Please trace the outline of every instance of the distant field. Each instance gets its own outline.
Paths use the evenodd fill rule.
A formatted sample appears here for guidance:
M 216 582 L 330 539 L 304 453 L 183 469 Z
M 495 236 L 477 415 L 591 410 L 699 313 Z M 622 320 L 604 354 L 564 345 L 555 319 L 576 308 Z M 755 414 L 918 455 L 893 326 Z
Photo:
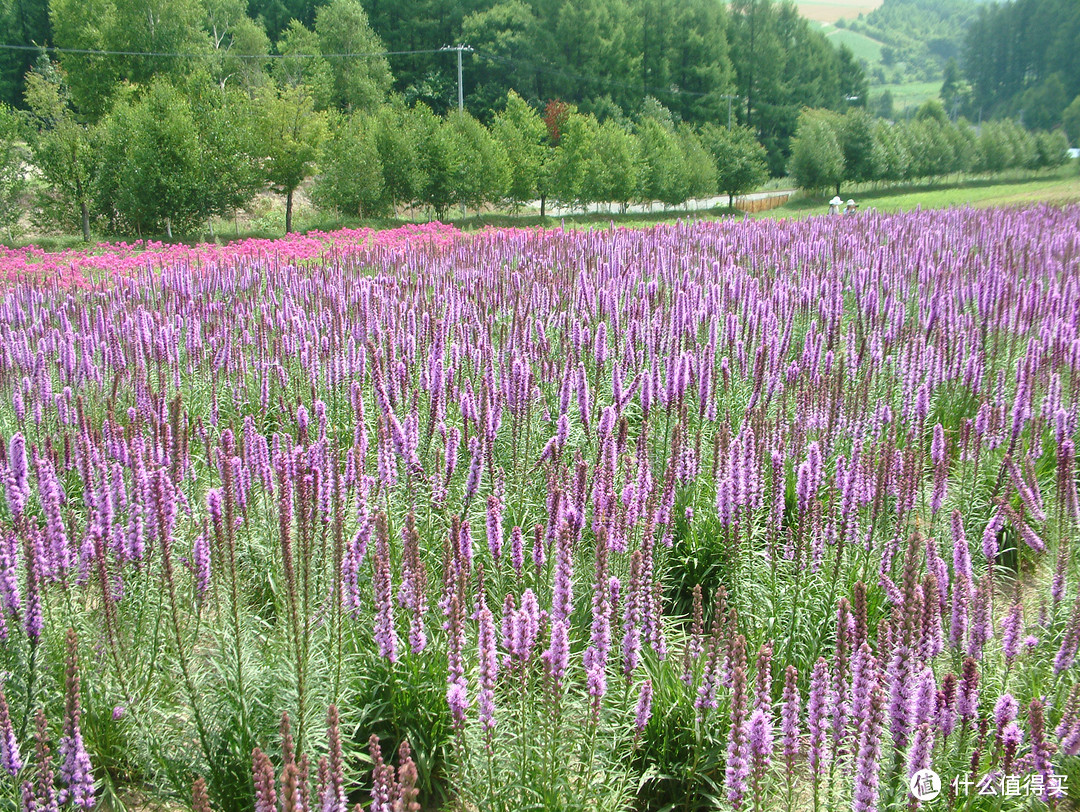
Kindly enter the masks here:
M 871 88 L 871 98 L 878 98 L 884 91 L 888 91 L 892 94 L 895 111 L 900 111 L 908 107 L 917 106 L 928 99 L 933 98 L 938 98 L 942 83 L 938 81 L 931 82 L 912 82 L 900 84 L 892 84 L 876 85 Z
M 972 180 L 960 185 L 920 186 L 899 187 L 853 194 L 863 211 L 876 210 L 887 212 L 905 211 L 917 208 L 939 208 L 970 205 L 975 207 L 1028 205 L 1043 202 L 1055 205 L 1063 205 L 1080 201 L 1080 175 L 1075 162 L 1051 174 L 1038 177 L 1010 177 Z M 824 199 L 798 198 L 783 206 L 754 216 L 772 219 L 811 216 L 825 213 L 827 205 Z
M 883 43 L 866 35 L 843 28 L 838 28 L 831 23 L 823 22 L 818 27 L 835 46 L 844 44 L 852 51 L 856 58 L 863 59 L 870 63 L 880 61 Z
M 854 19 L 860 14 L 867 14 L 881 5 L 882 0 L 796 0 L 796 5 L 803 16 L 810 20 L 821 22 L 833 23 L 840 19 Z

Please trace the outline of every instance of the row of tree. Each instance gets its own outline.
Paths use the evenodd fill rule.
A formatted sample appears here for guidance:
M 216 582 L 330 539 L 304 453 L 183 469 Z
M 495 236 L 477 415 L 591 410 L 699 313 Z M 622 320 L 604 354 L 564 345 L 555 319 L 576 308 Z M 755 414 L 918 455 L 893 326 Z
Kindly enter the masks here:
M 16 46 L 55 46 L 70 87 L 72 104 L 81 121 L 101 120 L 133 85 L 146 87 L 154 77 L 179 85 L 199 73 L 223 88 L 240 87 L 252 95 L 268 83 L 308 86 L 316 109 L 372 112 L 392 92 L 411 105 L 421 101 L 441 116 L 455 104 L 458 86 L 454 53 L 439 53 L 440 46 L 466 42 L 475 50 L 465 54 L 464 107 L 488 125 L 512 88 L 537 109 L 551 98 L 563 98 L 602 121 L 637 116 L 646 97 L 659 98 L 677 120 L 693 124 L 734 122 L 752 127 L 767 150 L 772 173 L 783 173 L 789 140 L 802 105 L 842 110 L 866 104 L 867 84 L 861 67 L 848 49 L 836 47 L 799 15 L 793 0 L 475 0 L 47 0 L 0 0 L 0 29 L 11 32 L 5 39 Z M 33 51 L 0 51 L 0 100 L 17 107 L 23 105 L 26 69 L 33 64 Z
M 838 195 L 843 183 L 900 182 L 939 178 L 954 174 L 998 172 L 1009 169 L 1035 170 L 1060 166 L 1065 162 L 1068 142 L 1062 130 L 1032 132 L 1010 119 L 987 122 L 976 128 L 963 119 L 951 123 L 939 101 L 931 100 L 924 104 L 913 119 L 900 123 L 873 118 L 863 110 L 841 115 L 825 110 L 805 110 L 799 119 L 797 132 L 792 144 L 790 172 L 800 188 L 817 192 L 833 188 Z
M 269 83 L 250 92 L 203 83 L 180 88 L 162 79 L 152 80 L 145 92 L 117 99 L 109 113 L 93 125 L 80 122 L 61 68 L 44 59 L 27 78 L 28 112 L 21 116 L 9 108 L 0 116 L 1 146 L 0 184 L 9 198 L 18 197 L 28 174 L 41 178 L 35 209 L 41 225 L 81 231 L 88 240 L 92 229 L 121 234 L 192 233 L 215 217 L 229 217 L 267 187 L 286 197 L 285 229 L 292 230 L 294 193 L 311 176 L 314 205 L 350 216 L 369 217 L 392 213 L 404 207 L 423 207 L 442 217 L 452 206 L 519 205 L 536 200 L 577 207 L 593 202 L 660 201 L 668 206 L 721 192 L 734 196 L 757 186 L 767 177 L 765 151 L 747 128 L 676 123 L 669 109 L 650 99 L 637 121 L 600 120 L 564 102 L 550 102 L 542 115 L 512 90 L 488 127 L 465 111 L 439 116 L 425 105 L 383 104 L 370 111 L 319 110 L 306 86 Z M 30 146 L 25 155 L 13 146 L 20 137 Z M 12 169 L 6 186 L 2 166 Z

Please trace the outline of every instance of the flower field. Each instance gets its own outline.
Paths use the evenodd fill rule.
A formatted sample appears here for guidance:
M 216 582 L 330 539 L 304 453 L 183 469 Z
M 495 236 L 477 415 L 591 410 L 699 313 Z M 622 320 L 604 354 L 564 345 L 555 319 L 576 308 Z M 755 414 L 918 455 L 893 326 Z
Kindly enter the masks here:
M 941 777 L 934 809 L 1067 809 L 1080 794 L 1080 573 L 1075 446 L 1080 405 L 1080 206 L 668 225 L 643 230 L 458 232 L 444 227 L 321 235 L 225 247 L 111 246 L 58 258 L 22 251 L 0 256 L 0 474 L 0 805 L 5 809 L 131 808 L 133 797 L 216 810 L 623 810 L 873 810 L 918 808 Z

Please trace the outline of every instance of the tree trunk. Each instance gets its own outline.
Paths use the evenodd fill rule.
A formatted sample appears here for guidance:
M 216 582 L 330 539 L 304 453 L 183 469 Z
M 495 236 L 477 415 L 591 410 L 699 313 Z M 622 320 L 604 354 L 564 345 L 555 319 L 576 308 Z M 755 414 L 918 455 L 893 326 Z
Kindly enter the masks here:
M 540 207 L 540 216 L 542 220 L 545 216 L 546 195 L 541 194 L 540 199 L 541 206 Z
M 166 234 L 168 239 L 172 240 L 173 236 L 171 226 L 171 220 L 170 216 L 165 218 Z
M 838 198 L 840 195 L 841 184 L 838 182 L 836 185 L 835 189 L 835 193 Z
M 81 216 L 81 223 L 84 242 L 90 242 L 90 230 L 88 206 L 87 202 L 85 200 L 80 202 Z
M 286 234 L 291 233 L 292 229 L 293 190 L 287 192 L 286 203 L 286 215 L 285 230 Z

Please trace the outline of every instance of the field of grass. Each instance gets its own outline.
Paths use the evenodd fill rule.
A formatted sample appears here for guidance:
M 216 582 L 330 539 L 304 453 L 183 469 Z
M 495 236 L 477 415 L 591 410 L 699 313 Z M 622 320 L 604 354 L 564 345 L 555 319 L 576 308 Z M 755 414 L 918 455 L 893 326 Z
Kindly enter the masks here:
M 864 34 L 849 30 L 845 28 L 839 28 L 830 23 L 821 23 L 818 27 L 835 46 L 846 45 L 858 59 L 862 59 L 871 63 L 880 61 L 884 44 L 877 40 Z
M 1015 206 L 1042 202 L 1059 205 L 1080 201 L 1080 174 L 1073 165 L 1042 177 L 1009 177 L 998 179 L 972 179 L 959 184 L 939 184 L 924 186 L 907 186 L 858 192 L 843 189 L 843 196 L 853 196 L 859 203 L 862 211 L 874 210 L 888 212 L 967 206 L 973 206 L 982 208 Z M 809 216 L 826 213 L 828 198 L 799 196 L 785 205 L 755 216 L 775 219 L 780 218 Z
M 861 14 L 868 14 L 882 4 L 880 0 L 796 0 L 796 4 L 802 16 L 814 21 L 833 23 L 840 19 L 855 19 Z
M 887 91 L 891 93 L 895 111 L 900 112 L 907 108 L 920 105 L 929 98 L 938 98 L 942 83 L 938 81 L 928 81 L 926 82 L 909 82 L 894 84 L 875 85 L 871 90 L 871 96 L 875 99 Z

